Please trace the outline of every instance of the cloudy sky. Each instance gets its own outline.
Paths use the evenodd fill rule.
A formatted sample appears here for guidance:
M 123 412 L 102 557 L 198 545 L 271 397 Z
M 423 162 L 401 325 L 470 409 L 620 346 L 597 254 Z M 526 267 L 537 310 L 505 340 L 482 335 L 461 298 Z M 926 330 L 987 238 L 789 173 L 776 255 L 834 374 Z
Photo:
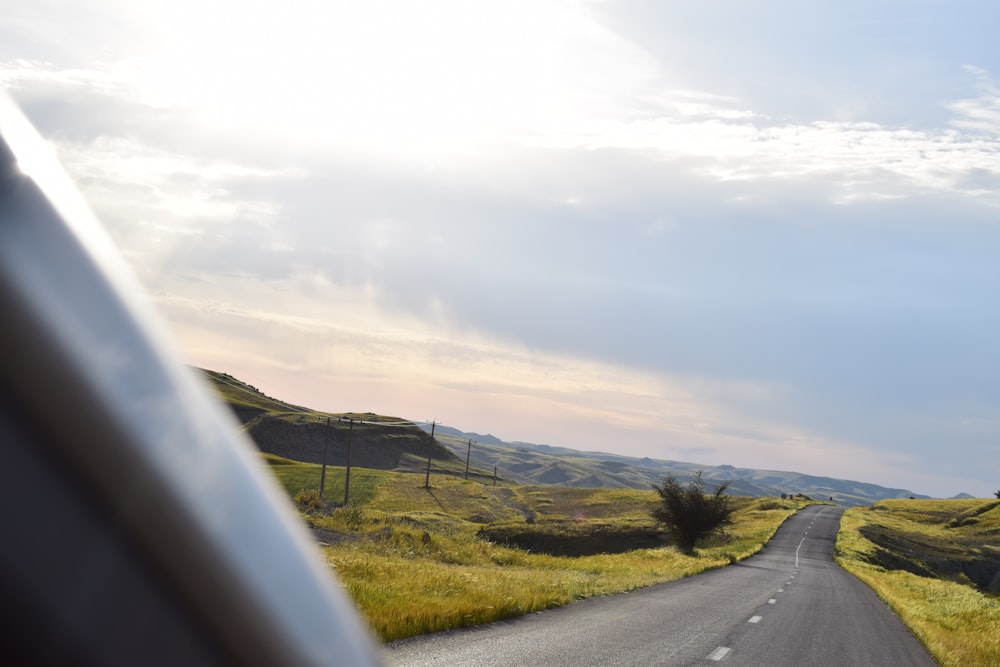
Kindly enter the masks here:
M 438 422 L 503 438 L 701 463 L 779 469 L 868 481 L 934 495 L 989 495 L 1000 486 L 1000 126 L 1000 4 L 962 0 L 671 0 L 216 1 L 32 0 L 0 8 L 0 80 L 56 151 L 152 296 L 190 363 L 233 374 L 280 398 L 319 409 L 365 411 Z

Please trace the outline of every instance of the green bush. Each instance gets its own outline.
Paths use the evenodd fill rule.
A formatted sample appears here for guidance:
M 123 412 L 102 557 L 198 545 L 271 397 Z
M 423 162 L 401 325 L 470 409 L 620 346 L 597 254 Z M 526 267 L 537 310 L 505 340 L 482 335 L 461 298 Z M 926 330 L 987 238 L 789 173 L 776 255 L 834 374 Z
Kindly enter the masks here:
M 673 536 L 679 549 L 685 554 L 693 554 L 695 546 L 699 540 L 720 531 L 722 527 L 730 522 L 730 516 L 734 510 L 724 493 L 729 484 L 728 480 L 719 485 L 714 494 L 705 495 L 702 471 L 698 471 L 691 483 L 684 487 L 673 475 L 667 475 L 661 485 L 653 485 L 660 497 L 660 502 L 651 512 L 654 519 L 663 524 Z

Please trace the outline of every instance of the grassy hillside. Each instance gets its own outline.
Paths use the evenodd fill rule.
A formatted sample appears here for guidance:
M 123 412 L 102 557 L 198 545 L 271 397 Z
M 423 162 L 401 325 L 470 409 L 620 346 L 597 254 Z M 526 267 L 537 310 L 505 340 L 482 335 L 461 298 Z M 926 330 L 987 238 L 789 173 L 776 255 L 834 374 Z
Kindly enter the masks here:
M 875 590 L 897 613 L 942 665 L 1000 665 L 1000 531 L 1000 501 L 976 499 L 956 500 L 907 500 L 883 501 L 870 508 L 849 509 L 843 517 L 836 547 L 839 563 Z
M 321 466 L 292 460 L 271 454 L 264 454 L 265 459 L 278 480 L 293 499 L 308 496 L 311 492 L 318 494 L 321 482 Z M 361 504 L 369 503 L 374 497 L 378 488 L 392 473 L 386 471 L 364 468 L 352 469 L 351 477 L 350 502 Z M 345 498 L 345 490 L 346 468 L 328 467 L 324 485 L 325 494 L 322 499 L 331 503 L 342 502 Z
M 287 415 L 310 414 L 317 414 L 313 411 L 299 406 L 292 405 L 266 395 L 258 389 L 225 373 L 202 369 L 195 369 L 202 373 L 233 411 L 242 423 L 246 423 L 262 413 L 274 413 Z
M 787 516 L 803 505 L 804 501 L 738 498 L 733 526 L 701 546 L 696 557 L 679 553 L 651 520 L 648 511 L 655 498 L 654 492 L 626 489 L 582 489 L 548 486 L 494 486 L 451 476 L 436 476 L 428 490 L 421 474 L 367 470 L 372 474 L 350 506 L 328 510 L 303 502 L 299 507 L 319 539 L 323 553 L 379 637 L 388 641 L 412 635 L 484 623 L 567 604 L 582 598 L 621 592 L 683 577 L 745 558 L 761 548 Z M 580 558 L 515 548 L 490 538 L 489 530 L 518 528 L 546 537 L 549 544 L 595 544 Z M 291 493 L 311 464 L 288 463 L 272 458 L 272 468 Z M 658 536 L 656 546 L 622 550 L 620 543 L 639 529 Z M 343 468 L 328 469 L 328 482 L 343 491 Z
M 464 476 L 469 441 L 473 440 L 470 478 L 490 481 L 495 467 L 501 478 L 524 485 L 555 485 L 572 487 L 649 489 L 670 473 L 686 481 L 699 469 L 708 483 L 728 481 L 730 495 L 757 496 L 803 495 L 848 506 L 867 505 L 880 499 L 922 497 L 904 489 L 893 489 L 867 483 L 779 471 L 762 470 L 640 458 L 518 442 L 507 443 L 493 436 L 468 433 L 437 424 L 434 440 L 427 432 L 431 425 L 419 425 L 397 418 L 365 413 L 325 413 L 289 404 L 268 396 L 252 386 L 223 373 L 205 370 L 204 374 L 233 410 L 260 449 L 293 460 L 321 463 L 325 453 L 328 464 L 347 465 L 347 441 L 350 436 L 352 465 L 376 469 L 418 472 L 425 469 L 428 454 L 432 457 L 434 473 Z
M 432 461 L 432 473 L 464 474 L 464 464 L 449 450 L 416 425 L 406 420 L 369 413 L 326 413 L 292 405 L 266 395 L 256 388 L 226 374 L 208 370 L 201 370 L 243 425 L 244 429 L 261 451 L 285 459 L 302 462 L 346 466 L 349 449 L 353 467 L 388 470 L 425 471 L 428 456 Z M 475 476 L 485 477 L 486 473 L 478 469 L 470 472 Z

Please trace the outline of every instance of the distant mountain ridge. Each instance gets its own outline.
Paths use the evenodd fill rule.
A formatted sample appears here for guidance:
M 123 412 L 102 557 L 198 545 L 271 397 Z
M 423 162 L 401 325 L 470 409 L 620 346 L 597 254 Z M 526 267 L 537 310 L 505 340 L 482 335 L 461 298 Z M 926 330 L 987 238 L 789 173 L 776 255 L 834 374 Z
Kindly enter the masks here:
M 495 465 L 499 475 L 523 484 L 538 484 L 583 487 L 648 488 L 661 482 L 665 475 L 672 474 L 681 479 L 688 479 L 700 470 L 709 487 L 728 480 L 731 495 L 770 496 L 802 494 L 815 499 L 832 499 L 839 504 L 850 506 L 867 505 L 879 500 L 897 498 L 929 498 L 906 489 L 890 488 L 871 483 L 785 471 L 739 468 L 729 465 L 714 466 L 687 462 L 632 457 L 609 453 L 576 450 L 568 448 L 522 442 L 505 442 L 495 436 L 466 432 L 440 424 L 435 427 L 435 437 L 461 458 L 466 457 L 469 439 L 473 441 L 471 460 L 473 465 L 490 469 Z
M 762 470 L 633 457 L 522 442 L 506 442 L 490 433 L 485 435 L 436 424 L 434 441 L 429 436 L 430 426 L 370 413 L 324 413 L 280 401 L 225 373 L 198 369 L 226 402 L 260 450 L 300 461 L 318 463 L 325 459 L 331 465 L 346 465 L 350 441 L 354 444 L 351 460 L 355 466 L 415 472 L 424 471 L 428 455 L 433 459 L 434 474 L 464 475 L 468 443 L 472 440 L 470 477 L 489 480 L 495 467 L 498 476 L 519 484 L 648 489 L 669 473 L 685 480 L 701 469 L 709 487 L 728 480 L 731 495 L 772 496 L 801 494 L 817 499 L 832 499 L 843 506 L 863 505 L 890 498 L 928 498 L 905 489 L 891 489 L 874 484 L 784 471 Z

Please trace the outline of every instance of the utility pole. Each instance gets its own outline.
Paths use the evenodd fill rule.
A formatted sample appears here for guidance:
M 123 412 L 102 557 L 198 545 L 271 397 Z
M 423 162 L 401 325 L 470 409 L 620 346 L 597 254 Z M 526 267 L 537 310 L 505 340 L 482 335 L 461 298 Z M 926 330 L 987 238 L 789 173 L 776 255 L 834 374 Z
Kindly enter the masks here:
M 429 447 L 428 459 L 427 463 L 425 483 L 425 488 L 428 489 L 430 488 L 429 480 L 430 476 L 431 462 L 431 457 L 433 452 L 434 434 L 436 422 L 432 421 L 431 440 Z
M 346 507 L 349 502 L 350 490 L 351 468 L 352 435 L 353 429 L 353 417 L 349 421 L 349 430 L 347 444 L 347 461 L 345 481 L 345 487 L 344 506 Z
M 468 480 L 469 472 L 469 465 L 471 454 L 471 448 L 472 440 L 470 437 L 468 443 L 467 458 L 465 470 L 465 479 Z
M 326 471 L 327 455 L 330 436 L 330 420 L 328 416 L 326 423 L 327 428 L 325 432 L 324 443 L 324 448 L 321 473 L 319 498 L 322 502 L 324 495 Z

